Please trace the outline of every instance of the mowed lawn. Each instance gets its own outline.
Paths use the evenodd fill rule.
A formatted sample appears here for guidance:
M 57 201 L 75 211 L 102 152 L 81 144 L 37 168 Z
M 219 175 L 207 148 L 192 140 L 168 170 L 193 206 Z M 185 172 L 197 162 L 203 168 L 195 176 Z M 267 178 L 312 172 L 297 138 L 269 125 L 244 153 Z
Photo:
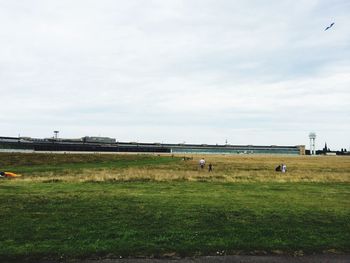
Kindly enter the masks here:
M 176 255 L 183 256 L 248 253 L 307 254 L 311 253 L 350 252 L 350 185 L 348 181 L 348 159 L 327 158 L 313 159 L 302 157 L 212 157 L 216 169 L 210 174 L 206 171 L 198 171 L 196 164 L 198 157 L 187 163 L 176 157 L 133 155 L 102 156 L 18 155 L 1 154 L 0 163 L 12 171 L 21 170 L 22 177 L 14 180 L 1 179 L 0 187 L 0 260 L 69 259 L 93 257 L 160 256 Z M 294 175 L 300 177 L 298 181 L 288 180 L 282 182 L 276 179 L 272 164 L 283 160 L 291 167 L 299 167 L 297 163 L 308 168 L 305 177 L 301 176 L 302 171 L 295 169 Z M 154 180 L 148 174 L 159 173 L 164 177 L 169 170 L 169 180 Z M 76 181 L 71 178 L 88 172 L 87 180 Z M 173 173 L 181 173 L 185 176 L 193 176 L 190 181 L 183 177 L 173 178 Z M 91 177 L 91 171 L 107 179 L 101 181 L 96 177 Z M 258 176 L 260 180 L 245 180 L 244 176 L 251 177 Z M 268 179 L 264 181 L 259 174 L 259 169 Z M 321 172 L 323 180 L 314 180 Z M 231 180 L 236 174 L 240 174 L 240 179 Z M 133 178 L 132 172 L 142 174 Z M 292 168 L 288 176 L 293 177 Z M 322 169 L 326 162 L 328 169 Z M 272 173 L 268 175 L 271 163 Z M 339 180 L 344 173 L 344 181 Z M 124 179 L 118 181 L 118 175 Z

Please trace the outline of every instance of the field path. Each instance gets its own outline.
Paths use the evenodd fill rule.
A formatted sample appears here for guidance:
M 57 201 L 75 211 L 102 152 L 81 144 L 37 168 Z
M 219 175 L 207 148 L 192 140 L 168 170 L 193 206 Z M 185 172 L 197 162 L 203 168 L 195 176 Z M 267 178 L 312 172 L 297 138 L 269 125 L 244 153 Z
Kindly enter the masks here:
M 241 255 L 219 256 L 210 256 L 191 258 L 180 258 L 158 259 L 145 259 L 141 258 L 133 259 L 109 259 L 93 260 L 73 261 L 76 263 L 350 263 L 350 254 L 340 255 L 324 255 L 311 255 L 298 257 L 286 256 L 253 256 Z

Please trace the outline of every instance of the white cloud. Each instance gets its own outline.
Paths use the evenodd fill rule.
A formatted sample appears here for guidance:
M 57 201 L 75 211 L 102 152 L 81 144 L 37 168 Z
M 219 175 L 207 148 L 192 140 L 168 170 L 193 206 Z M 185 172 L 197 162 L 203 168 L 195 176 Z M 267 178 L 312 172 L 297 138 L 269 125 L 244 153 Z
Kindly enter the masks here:
M 307 144 L 307 133 L 312 130 L 328 135 L 320 138 L 333 142 L 334 147 L 343 148 L 348 139 L 345 134 L 350 131 L 349 110 L 350 63 L 349 4 L 345 1 L 266 1 L 251 1 L 243 3 L 235 1 L 161 1 L 32 1 L 27 3 L 0 1 L 0 24 L 5 25 L 0 31 L 0 89 L 2 101 L 9 102 L 11 106 L 2 108 L 0 118 L 2 135 L 50 136 L 53 129 L 58 129 L 68 137 L 98 134 L 116 137 L 121 140 L 221 143 L 227 138 L 234 144 Z M 323 28 L 333 21 L 337 22 L 333 29 L 325 32 Z

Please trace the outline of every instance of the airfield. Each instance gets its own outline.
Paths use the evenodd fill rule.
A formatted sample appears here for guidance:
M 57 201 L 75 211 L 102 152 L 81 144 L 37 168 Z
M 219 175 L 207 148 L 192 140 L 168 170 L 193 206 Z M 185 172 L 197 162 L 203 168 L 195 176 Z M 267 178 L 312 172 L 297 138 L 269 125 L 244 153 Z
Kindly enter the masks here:
M 323 255 L 327 258 L 346 257 L 350 252 L 350 158 L 345 156 L 237 155 L 216 155 L 120 154 L 0 153 L 0 169 L 16 173 L 22 176 L 12 179 L 0 179 L 0 261 L 62 261 L 100 259 L 104 261 L 143 257 L 145 262 L 149 260 L 189 258 L 193 260 L 207 256 L 232 257 L 242 255 L 274 257 L 309 258 L 315 255 Z M 276 172 L 274 167 L 283 163 L 287 165 L 287 173 Z M 207 160 L 204 170 L 199 168 L 198 160 L 203 157 Z M 213 165 L 213 172 L 207 172 L 209 162 Z

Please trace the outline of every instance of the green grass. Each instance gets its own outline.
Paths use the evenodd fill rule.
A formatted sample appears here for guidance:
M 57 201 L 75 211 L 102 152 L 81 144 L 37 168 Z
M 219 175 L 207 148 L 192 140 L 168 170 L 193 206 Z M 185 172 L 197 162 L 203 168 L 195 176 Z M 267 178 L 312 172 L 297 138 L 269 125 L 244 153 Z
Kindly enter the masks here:
M 138 155 L 97 156 L 25 155 L 0 155 L 1 163 L 16 171 L 22 169 L 24 176 L 14 180 L 0 179 L 0 262 L 11 260 L 18 261 L 44 259 L 75 259 L 91 257 L 148 256 L 162 256 L 175 253 L 180 256 L 209 255 L 219 253 L 231 254 L 242 253 L 321 253 L 325 251 L 350 252 L 350 184 L 346 182 L 278 182 L 267 179 L 263 182 L 215 182 L 208 179 L 222 173 L 229 173 L 233 165 L 232 176 L 240 172 L 239 165 L 244 162 L 242 177 L 249 168 L 264 167 L 253 171 L 253 175 L 262 170 L 268 177 L 269 167 L 264 168 L 267 162 L 264 158 L 238 159 L 216 157 L 215 173 L 199 172 L 194 168 L 193 173 L 206 176 L 209 181 L 191 182 L 186 180 L 161 182 L 136 180 L 132 181 L 87 181 L 83 182 L 56 180 L 32 181 L 23 178 L 35 177 L 42 172 L 53 171 L 58 167 L 73 177 L 78 169 L 90 170 L 103 168 L 107 171 L 123 170 L 139 172 L 144 169 L 155 172 L 168 171 L 175 173 L 191 168 L 196 162 L 180 162 L 178 158 Z M 305 159 L 292 158 L 287 160 L 291 163 L 304 162 L 311 170 L 321 163 L 311 158 L 309 162 Z M 329 170 L 316 171 L 325 175 L 337 169 L 339 159 L 327 159 Z M 295 175 L 291 170 L 288 176 L 301 176 L 303 171 L 299 170 Z M 317 176 L 315 171 L 309 176 Z
M 15 153 L 11 154 L 5 153 L 0 153 L 0 163 L 1 165 L 0 170 L 7 171 L 14 171 L 19 174 L 34 175 L 43 172 L 53 172 L 57 173 L 69 170 L 96 169 L 118 169 L 132 167 L 139 167 L 152 166 L 164 164 L 175 163 L 179 161 L 179 158 L 166 156 L 142 155 L 126 155 L 94 154 L 21 154 Z
M 207 255 L 223 250 L 227 253 L 234 253 L 238 251 L 248 252 L 256 250 L 272 251 L 279 250 L 289 253 L 299 250 L 309 253 L 320 252 L 331 249 L 348 252 L 350 247 L 350 235 L 349 186 L 344 184 L 236 184 L 175 182 L 92 183 L 33 183 L 25 184 L 18 182 L 9 184 L 0 184 L 1 212 L 0 237 L 1 235 L 0 259 L 34 259 L 47 257 L 57 259 L 64 257 L 75 258 L 110 255 L 119 256 L 149 256 L 175 252 L 180 255 Z

